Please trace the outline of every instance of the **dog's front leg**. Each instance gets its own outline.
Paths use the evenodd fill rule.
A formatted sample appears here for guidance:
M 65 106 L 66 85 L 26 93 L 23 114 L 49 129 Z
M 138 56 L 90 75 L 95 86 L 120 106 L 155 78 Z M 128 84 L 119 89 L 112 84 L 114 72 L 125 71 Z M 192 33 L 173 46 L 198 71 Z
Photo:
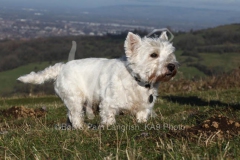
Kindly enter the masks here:
M 106 103 L 101 103 L 99 107 L 100 107 L 100 108 L 101 124 L 104 125 L 108 126 L 112 125 L 116 123 L 115 116 L 117 113 L 117 109 L 112 107 Z
M 141 110 L 136 113 L 137 122 L 140 123 L 148 122 L 147 121 L 150 114 L 151 114 L 151 110 L 149 109 L 143 109 L 145 110 Z

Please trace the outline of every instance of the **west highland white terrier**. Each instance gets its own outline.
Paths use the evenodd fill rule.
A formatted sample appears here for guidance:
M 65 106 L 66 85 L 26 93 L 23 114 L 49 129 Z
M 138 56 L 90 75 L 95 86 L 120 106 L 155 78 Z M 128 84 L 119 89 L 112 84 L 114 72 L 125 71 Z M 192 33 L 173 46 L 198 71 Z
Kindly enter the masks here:
M 151 114 L 158 92 L 158 87 L 161 82 L 170 80 L 176 74 L 178 66 L 174 53 L 175 48 L 173 46 L 168 40 L 166 32 L 164 32 L 157 38 L 142 38 L 130 32 L 129 32 L 124 44 L 125 52 L 126 57 L 118 59 L 92 58 L 83 59 L 70 61 L 65 64 L 59 63 L 49 67 L 42 71 L 36 73 L 32 71 L 30 74 L 19 77 L 18 80 L 26 83 L 41 84 L 49 80 L 54 80 L 55 92 L 61 98 L 68 110 L 68 118 L 72 125 L 76 129 L 81 129 L 84 125 L 84 110 L 90 119 L 94 117 L 93 108 L 94 105 L 99 105 L 101 120 L 101 125 L 113 125 L 116 121 L 114 116 L 122 110 L 128 110 L 135 114 L 136 118 L 139 123 L 146 122 Z

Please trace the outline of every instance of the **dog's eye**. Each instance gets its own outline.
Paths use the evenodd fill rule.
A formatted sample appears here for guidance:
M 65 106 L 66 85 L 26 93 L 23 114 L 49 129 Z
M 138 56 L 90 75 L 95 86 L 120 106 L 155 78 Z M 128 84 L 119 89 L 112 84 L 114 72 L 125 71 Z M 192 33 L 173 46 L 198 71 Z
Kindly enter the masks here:
M 154 53 L 153 52 L 150 56 L 150 57 L 155 58 L 159 57 L 158 56 L 158 54 Z

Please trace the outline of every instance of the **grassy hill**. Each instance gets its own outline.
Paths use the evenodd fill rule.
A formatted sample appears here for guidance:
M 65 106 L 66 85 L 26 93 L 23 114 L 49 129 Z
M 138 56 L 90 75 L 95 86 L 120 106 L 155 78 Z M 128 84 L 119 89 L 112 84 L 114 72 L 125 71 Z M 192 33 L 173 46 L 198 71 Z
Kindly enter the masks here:
M 194 67 L 203 72 L 207 75 L 217 74 L 225 72 L 237 67 L 240 66 L 240 47 L 239 43 L 240 39 L 240 24 L 229 25 L 221 26 L 214 28 L 196 31 L 194 31 L 187 33 L 178 34 L 175 39 L 176 48 L 182 51 L 181 56 L 185 56 L 186 60 L 183 60 L 184 65 Z
M 6 62 L 3 66 L 8 66 L 12 69 L 0 68 L 5 71 L 0 72 L 0 92 L 2 96 L 0 100 L 0 159 L 126 159 L 130 160 L 135 159 L 239 159 L 240 155 L 240 83 L 239 52 L 237 47 L 232 50 L 224 45 L 232 44 L 238 47 L 239 25 L 228 25 L 206 30 L 176 34 L 175 43 L 177 47 L 176 55 L 181 64 L 178 76 L 172 81 L 160 85 L 158 97 L 154 109 L 157 114 L 155 118 L 150 118 L 147 123 L 139 124 L 131 113 L 125 111 L 116 116 L 116 125 L 99 129 L 100 117 L 97 111 L 94 119 L 85 119 L 86 128 L 79 130 L 75 130 L 66 125 L 66 108 L 61 100 L 56 96 L 46 94 L 53 94 L 48 90 L 52 87 L 51 83 L 40 87 L 18 83 L 14 80 L 20 75 L 43 69 L 49 65 L 57 62 L 52 60 L 66 61 L 69 51 L 71 38 L 56 38 L 26 42 L 0 42 L 0 51 L 1 61 Z M 122 54 L 122 46 L 125 35 L 117 36 L 95 37 L 72 37 L 78 44 L 78 58 L 95 56 L 112 58 Z M 25 54 L 18 49 L 23 48 L 36 48 L 34 55 L 28 54 L 24 59 L 20 55 Z M 233 30 L 226 39 L 218 34 L 227 30 Z M 7 65 L 7 59 L 18 60 L 15 56 L 20 58 L 15 65 Z M 64 44 L 68 44 L 65 51 L 58 54 L 55 49 L 61 50 Z M 217 45 L 223 47 L 223 52 L 219 53 Z M 18 51 L 16 55 L 11 55 L 11 50 Z M 25 96 L 31 91 L 36 96 Z M 2 53 L 3 48 L 9 56 Z M 213 38 L 213 32 L 219 33 Z M 44 48 L 45 44 L 49 47 Z M 43 53 L 41 55 L 38 49 Z M 222 70 L 226 72 L 221 74 Z M 8 95 L 9 97 L 2 97 Z

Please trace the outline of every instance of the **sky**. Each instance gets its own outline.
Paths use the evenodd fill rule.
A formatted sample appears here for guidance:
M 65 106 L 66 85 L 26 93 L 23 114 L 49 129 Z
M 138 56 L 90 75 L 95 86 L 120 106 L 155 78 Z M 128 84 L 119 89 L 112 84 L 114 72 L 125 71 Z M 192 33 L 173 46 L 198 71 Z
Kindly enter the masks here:
M 36 6 L 47 5 L 53 7 L 65 7 L 84 8 L 92 8 L 104 6 L 121 5 L 163 5 L 180 7 L 203 8 L 210 9 L 229 10 L 233 10 L 240 11 L 240 0 L 0 0 L 0 4 L 3 3 L 13 4 L 30 5 L 30 4 L 34 6 L 35 4 Z

